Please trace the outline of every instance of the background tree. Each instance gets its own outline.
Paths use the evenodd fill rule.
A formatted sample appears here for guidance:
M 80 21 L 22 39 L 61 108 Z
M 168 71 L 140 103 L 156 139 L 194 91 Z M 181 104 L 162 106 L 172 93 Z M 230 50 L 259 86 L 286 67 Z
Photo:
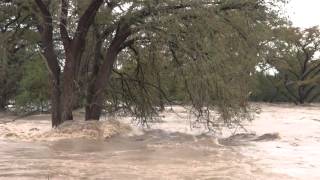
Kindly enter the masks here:
M 24 3 L 20 1 L 6 1 L 0 3 L 0 68 L 0 110 L 6 109 L 8 104 L 14 103 L 13 100 L 17 92 L 20 80 L 22 76 L 22 64 L 26 61 L 32 56 L 33 52 L 29 50 L 33 48 L 32 46 L 37 42 L 37 38 L 34 33 L 30 29 L 30 18 L 28 11 L 24 7 Z
M 268 46 L 273 50 L 269 51 L 268 63 L 275 68 L 277 76 L 281 77 L 282 85 L 285 88 L 288 99 L 297 104 L 302 104 L 316 101 L 320 94 L 319 91 L 320 65 L 319 56 L 320 44 L 320 32 L 317 26 L 306 30 L 302 30 L 295 28 L 286 28 L 281 30 L 279 38 L 271 42 Z
M 257 72 L 254 74 L 254 78 L 252 82 L 252 86 L 251 88 L 252 90 L 250 94 L 250 99 L 251 101 L 262 102 L 268 102 L 272 103 L 281 102 L 288 102 L 288 93 L 287 93 L 282 81 L 281 76 L 278 74 L 270 74 L 267 72 L 263 71 L 261 72 Z
M 33 56 L 33 58 L 26 62 L 22 65 L 23 69 L 22 78 L 19 83 L 19 87 L 18 92 L 15 98 L 15 105 L 16 111 L 21 112 L 28 112 L 39 111 L 41 112 L 48 111 L 49 107 L 48 103 L 50 98 L 49 90 L 48 75 L 44 62 L 41 56 L 37 55 L 38 56 Z

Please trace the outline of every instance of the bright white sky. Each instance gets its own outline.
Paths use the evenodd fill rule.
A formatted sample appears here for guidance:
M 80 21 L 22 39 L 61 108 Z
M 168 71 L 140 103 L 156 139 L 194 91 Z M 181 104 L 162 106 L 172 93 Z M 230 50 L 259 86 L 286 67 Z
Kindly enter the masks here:
M 320 0 L 288 0 L 290 1 L 286 8 L 289 17 L 293 23 L 293 25 L 299 27 L 306 28 L 318 25 L 320 25 Z

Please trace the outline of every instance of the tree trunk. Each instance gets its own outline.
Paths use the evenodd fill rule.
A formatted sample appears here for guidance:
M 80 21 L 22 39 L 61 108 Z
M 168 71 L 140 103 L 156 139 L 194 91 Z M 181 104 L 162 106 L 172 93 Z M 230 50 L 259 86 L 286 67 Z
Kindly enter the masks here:
M 61 101 L 60 103 L 61 96 L 58 76 L 57 80 L 51 77 L 51 109 L 52 123 L 52 127 L 56 127 L 62 123 L 61 118 Z
M 304 90 L 305 92 L 305 87 L 303 86 L 301 86 L 299 87 L 298 88 L 299 102 L 300 104 L 304 104 L 305 102 L 305 94 Z
M 109 82 L 114 64 L 117 58 L 118 53 L 124 48 L 123 44 L 127 38 L 131 33 L 129 26 L 123 26 L 123 28 L 119 29 L 111 43 L 108 49 L 103 63 L 94 75 L 92 79 L 92 83 L 89 84 L 87 95 L 86 116 L 86 120 L 99 120 L 102 110 L 106 92 L 105 92 Z
M 112 72 L 113 66 L 116 60 L 117 54 L 118 54 L 118 50 L 116 49 L 110 48 L 107 54 L 106 59 L 102 66 L 100 68 L 98 72 L 94 75 L 95 77 L 93 83 L 90 83 L 87 92 L 87 100 L 86 111 L 86 115 L 85 119 L 88 120 L 99 120 L 103 108 L 103 104 L 105 97 L 105 91 Z
M 42 21 L 38 22 L 37 28 L 41 35 L 42 47 L 47 64 L 49 72 L 52 78 L 52 126 L 55 127 L 67 120 L 73 120 L 72 112 L 74 103 L 75 89 L 75 84 L 77 80 L 77 75 L 79 68 L 81 57 L 85 47 L 85 40 L 89 29 L 95 17 L 98 10 L 104 1 L 102 0 L 92 0 L 80 18 L 78 24 L 74 38 L 69 37 L 67 26 L 67 20 L 69 8 L 68 7 L 68 1 L 64 0 L 61 1 L 61 12 L 59 29 L 65 52 L 65 66 L 63 71 L 63 75 L 61 78 L 61 69 L 54 46 L 53 34 L 54 30 L 52 15 L 48 6 L 43 0 L 34 0 L 40 12 Z
M 74 104 L 75 86 L 76 77 L 75 72 L 76 71 L 75 64 L 75 60 L 73 57 L 73 53 L 72 55 L 71 50 L 66 48 L 66 63 L 64 68 L 63 77 L 62 100 L 61 98 L 62 106 L 62 121 L 65 122 L 63 121 L 73 120 L 73 116 L 72 113 Z
M 6 102 L 5 98 L 0 97 L 0 112 L 5 110 L 6 104 Z
M 94 83 L 89 84 L 89 87 L 88 87 L 86 100 L 87 102 L 85 110 L 85 120 L 99 120 L 103 107 L 103 103 L 105 96 L 105 95 L 104 91 L 107 83 L 108 83 L 109 77 L 107 76 L 106 75 L 104 79 L 105 83 L 98 83 L 97 79 Z M 110 77 L 112 68 L 111 69 L 109 75 Z
M 85 120 L 87 121 L 92 120 L 96 120 L 97 122 L 100 118 L 102 110 L 103 104 L 103 103 L 102 99 L 100 100 L 95 99 L 97 98 L 93 99 L 90 99 L 88 96 L 87 98 L 88 104 L 86 105 L 85 112 L 86 110 L 85 115 Z M 100 97 L 102 98 L 104 97 Z
M 93 97 L 94 99 L 94 84 L 93 84 L 96 79 L 98 75 L 99 69 L 100 64 L 103 59 L 103 57 L 101 54 L 102 45 L 103 41 L 100 34 L 99 33 L 96 26 L 94 25 L 95 34 L 96 42 L 95 47 L 94 56 L 92 64 L 88 64 L 89 69 L 88 74 L 90 71 L 90 75 L 88 81 L 88 85 L 86 91 L 86 95 L 85 120 L 99 120 L 101 113 L 102 109 L 103 108 L 98 106 L 97 102 L 94 102 Z

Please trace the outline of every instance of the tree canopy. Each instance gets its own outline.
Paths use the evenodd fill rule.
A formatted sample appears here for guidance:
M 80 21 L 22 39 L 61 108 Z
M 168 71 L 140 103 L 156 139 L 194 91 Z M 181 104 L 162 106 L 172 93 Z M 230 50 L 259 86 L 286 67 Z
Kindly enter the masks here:
M 1 8 L 6 10 L 1 16 L 1 24 L 2 38 L 10 39 L 10 34 L 19 33 L 11 36 L 15 38 L 11 43 L 2 44 L 1 58 L 4 59 L 6 54 L 12 50 L 9 45 L 26 51 L 28 55 L 41 54 L 47 67 L 50 81 L 51 109 L 53 126 L 57 126 L 67 120 L 72 120 L 72 110 L 76 107 L 86 107 L 86 120 L 98 120 L 103 110 L 113 112 L 121 111 L 132 114 L 144 123 L 151 119 L 167 104 L 179 103 L 189 106 L 195 114 L 198 121 L 206 123 L 209 128 L 213 129 L 222 124 L 233 125 L 249 117 L 248 100 L 250 89 L 250 81 L 261 59 L 258 55 L 261 50 L 261 44 L 269 38 L 272 30 L 283 22 L 275 7 L 284 1 L 278 0 L 269 1 L 255 0 L 243 0 L 239 1 L 231 0 L 188 0 L 184 1 L 170 0 L 148 0 L 144 1 L 130 0 L 96 0 L 86 1 L 64 0 L 58 1 L 32 0 L 20 1 L 11 0 L 0 3 Z
M 291 101 L 297 104 L 302 104 L 316 101 L 319 96 L 319 72 L 320 74 L 319 52 L 320 32 L 318 27 L 313 27 L 308 29 L 302 30 L 298 28 L 284 27 L 276 30 L 276 38 L 273 39 L 266 44 L 265 59 L 267 64 L 274 68 L 274 70 L 280 79 L 277 84 L 278 87 L 282 86 L 282 93 Z

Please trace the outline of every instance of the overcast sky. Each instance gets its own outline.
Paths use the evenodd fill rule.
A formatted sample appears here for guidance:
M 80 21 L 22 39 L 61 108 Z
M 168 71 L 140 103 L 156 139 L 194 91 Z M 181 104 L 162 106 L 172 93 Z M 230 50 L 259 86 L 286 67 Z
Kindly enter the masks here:
M 290 18 L 292 21 L 294 26 L 303 27 L 301 28 L 306 28 L 317 25 L 320 25 L 320 0 L 291 0 L 287 6 L 286 9 Z

